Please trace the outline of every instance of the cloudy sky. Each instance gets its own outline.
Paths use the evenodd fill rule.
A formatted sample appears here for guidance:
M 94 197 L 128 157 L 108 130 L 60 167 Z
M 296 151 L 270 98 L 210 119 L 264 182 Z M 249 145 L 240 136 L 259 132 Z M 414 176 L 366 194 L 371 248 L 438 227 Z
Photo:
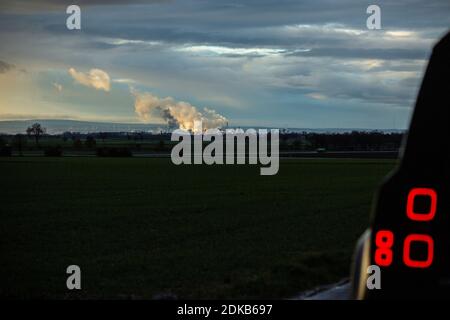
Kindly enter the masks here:
M 230 126 L 248 125 L 278 127 L 328 128 L 406 128 L 412 107 L 433 43 L 447 31 L 450 25 L 450 4 L 449 0 L 408 1 L 404 0 L 368 2 L 357 0 L 325 1 L 312 0 L 302 1 L 259 0 L 241 1 L 143 1 L 98 0 L 87 1 L 25 0 L 1 0 L 0 9 L 0 119 L 50 118 L 123 122 L 177 122 L 182 125 L 181 119 L 193 119 L 197 117 L 211 121 L 211 126 L 228 121 Z M 67 30 L 66 25 L 66 6 L 73 2 L 81 7 L 81 30 Z M 367 30 L 367 6 L 374 3 L 381 7 L 382 30 Z

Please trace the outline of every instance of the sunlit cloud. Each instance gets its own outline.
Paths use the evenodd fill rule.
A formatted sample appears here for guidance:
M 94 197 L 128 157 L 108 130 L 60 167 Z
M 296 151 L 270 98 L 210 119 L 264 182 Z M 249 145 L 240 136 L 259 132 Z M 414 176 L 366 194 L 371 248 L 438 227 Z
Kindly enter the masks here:
M 80 72 L 75 70 L 74 68 L 70 68 L 69 73 L 72 77 L 75 80 L 79 83 L 86 86 L 94 88 L 98 90 L 110 91 L 110 79 L 109 75 L 105 71 L 98 69 L 92 69 L 87 73 Z
M 416 36 L 418 35 L 414 32 L 410 31 L 396 30 L 398 31 L 386 31 L 385 35 L 392 37 L 400 37 L 398 38 L 411 37 Z
M 111 81 L 117 83 L 130 84 L 136 84 L 137 82 L 136 80 L 127 78 L 116 78 L 118 79 L 114 79 Z
M 207 54 L 218 55 L 225 55 L 248 56 L 260 56 L 275 55 L 280 54 L 285 52 L 285 49 L 267 48 L 236 48 L 220 46 L 194 45 L 192 46 L 187 46 L 174 49 L 177 51 L 209 55 Z
M 163 43 L 160 41 L 153 41 L 135 40 L 131 39 L 115 38 L 102 38 L 98 41 L 108 44 L 117 46 L 132 45 L 149 45 L 151 46 L 160 45 Z
M 317 100 L 323 100 L 327 99 L 327 96 L 323 94 L 319 93 L 310 93 L 308 94 L 307 95 L 307 96 Z
M 295 25 L 289 25 L 285 26 L 286 30 L 293 33 L 298 33 L 302 34 L 306 33 L 327 34 L 342 34 L 352 36 L 358 36 L 364 34 L 368 32 L 367 30 L 353 28 L 346 26 L 342 24 L 334 24 L 312 25 L 299 24 Z

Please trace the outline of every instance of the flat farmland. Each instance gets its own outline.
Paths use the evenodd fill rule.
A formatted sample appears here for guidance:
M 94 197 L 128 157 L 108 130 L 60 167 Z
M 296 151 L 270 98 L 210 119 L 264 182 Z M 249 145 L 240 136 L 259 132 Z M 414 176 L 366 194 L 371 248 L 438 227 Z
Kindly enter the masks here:
M 180 298 L 285 298 L 300 291 L 348 277 L 354 244 L 368 223 L 373 194 L 385 175 L 395 167 L 396 162 L 391 160 L 311 159 L 281 159 L 279 173 L 274 176 L 259 176 L 259 166 L 246 165 L 222 166 L 193 165 L 174 166 L 169 159 L 72 157 L 68 158 L 14 157 L 0 159 L 1 192 L 0 259 L 0 296 L 20 298 L 40 297 L 47 298 L 90 298 L 145 299 L 168 295 Z M 82 291 L 66 290 L 66 267 L 73 264 L 79 265 L 82 273 Z

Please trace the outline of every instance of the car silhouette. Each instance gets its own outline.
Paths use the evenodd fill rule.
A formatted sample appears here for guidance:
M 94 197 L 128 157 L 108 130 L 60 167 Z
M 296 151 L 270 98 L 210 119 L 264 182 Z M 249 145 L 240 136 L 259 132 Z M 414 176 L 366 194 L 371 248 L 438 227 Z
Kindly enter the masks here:
M 372 211 L 370 225 L 358 241 L 354 257 L 351 286 L 353 297 L 357 299 L 411 299 L 450 298 L 450 212 L 449 208 L 450 198 L 449 188 L 450 170 L 450 118 L 449 114 L 450 102 L 450 32 L 434 46 L 417 98 L 414 111 L 407 136 L 403 143 L 400 162 L 396 170 L 388 177 L 376 194 Z M 380 282 L 380 289 L 368 288 L 367 281 L 371 275 L 367 268 L 372 265 L 379 266 Z

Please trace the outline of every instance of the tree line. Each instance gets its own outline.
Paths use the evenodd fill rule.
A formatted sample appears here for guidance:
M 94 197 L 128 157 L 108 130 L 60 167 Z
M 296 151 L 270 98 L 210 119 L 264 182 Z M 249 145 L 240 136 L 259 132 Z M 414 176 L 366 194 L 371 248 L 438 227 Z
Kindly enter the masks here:
M 45 137 L 52 141 L 51 147 L 68 148 L 76 150 L 86 149 L 91 150 L 103 147 L 110 142 L 114 142 L 119 147 L 140 151 L 145 147 L 147 151 L 169 152 L 173 144 L 170 140 L 170 133 L 132 132 L 102 132 L 88 133 L 66 132 L 59 134 L 47 134 L 46 128 L 42 127 L 38 122 L 24 130 L 24 134 L 8 135 L 0 135 L 0 149 L 3 154 L 11 153 L 13 149 L 20 154 L 26 149 L 48 149 L 50 145 L 42 145 L 41 140 Z M 280 130 L 280 151 L 395 151 L 399 149 L 403 138 L 403 133 L 395 132 L 388 133 L 380 131 L 355 131 L 340 133 L 287 132 L 286 130 Z M 99 147 L 98 141 L 102 142 Z

